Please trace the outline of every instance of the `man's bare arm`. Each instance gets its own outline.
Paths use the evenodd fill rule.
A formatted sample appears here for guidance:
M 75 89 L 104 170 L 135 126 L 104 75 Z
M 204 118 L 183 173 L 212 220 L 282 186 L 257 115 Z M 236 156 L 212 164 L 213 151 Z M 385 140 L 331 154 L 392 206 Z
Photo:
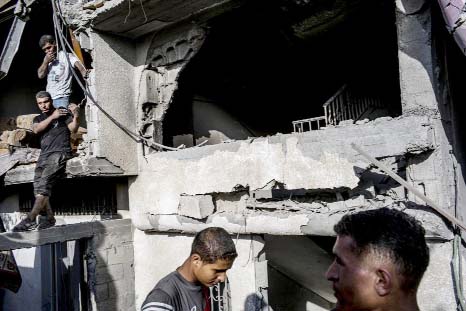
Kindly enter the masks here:
M 41 79 L 46 77 L 48 72 L 48 64 L 55 59 L 55 54 L 46 54 L 42 63 L 38 69 L 38 78 Z
M 76 133 L 79 127 L 79 115 L 80 107 L 75 104 L 70 104 L 69 107 L 70 110 L 73 115 L 73 120 L 68 125 L 68 129 L 69 129 L 71 133 Z
M 82 62 L 77 61 L 74 63 L 74 67 L 79 70 L 79 71 L 84 79 L 86 79 L 88 78 L 89 70 L 84 67 L 81 63 Z

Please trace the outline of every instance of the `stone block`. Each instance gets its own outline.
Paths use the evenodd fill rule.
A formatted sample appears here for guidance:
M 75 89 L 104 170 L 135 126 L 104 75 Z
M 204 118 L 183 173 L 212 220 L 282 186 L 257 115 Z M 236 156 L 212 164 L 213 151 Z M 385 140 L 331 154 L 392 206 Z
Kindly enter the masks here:
M 133 252 L 133 247 L 131 243 L 130 245 L 126 245 L 112 248 L 107 250 L 108 259 L 107 261 L 109 265 L 127 263 L 132 263 L 134 259 Z
M 123 270 L 123 265 L 121 264 L 118 264 L 114 265 L 108 265 L 110 266 L 96 268 L 96 275 L 95 273 L 96 284 L 102 284 L 107 283 L 113 281 L 117 281 L 122 279 L 124 275 Z
M 25 129 L 32 130 L 33 119 L 37 116 L 39 115 L 37 114 L 30 114 L 26 115 L 21 115 L 17 116 L 16 121 L 16 127 L 20 129 Z
M 107 266 L 108 262 L 108 251 L 107 249 L 97 248 L 95 251 L 96 258 L 96 262 L 97 266 Z
M 119 311 L 128 310 L 120 306 L 120 300 L 116 298 L 114 299 L 109 299 L 96 304 L 97 305 L 95 309 L 101 311 L 113 311 L 117 310 Z
M 203 219 L 207 217 L 213 213 L 215 209 L 211 195 L 207 195 L 185 196 L 181 195 L 178 210 L 179 215 L 185 216 L 197 219 Z
M 94 294 L 96 302 L 104 301 L 105 300 L 109 298 L 109 291 L 108 284 L 106 283 L 102 284 L 96 285 L 94 287 Z
M 125 277 L 125 279 L 118 281 L 109 283 L 108 285 L 109 291 L 109 298 L 112 298 L 125 297 L 127 293 L 135 289 L 132 287 L 133 283 L 132 282 L 128 282 L 128 281 Z

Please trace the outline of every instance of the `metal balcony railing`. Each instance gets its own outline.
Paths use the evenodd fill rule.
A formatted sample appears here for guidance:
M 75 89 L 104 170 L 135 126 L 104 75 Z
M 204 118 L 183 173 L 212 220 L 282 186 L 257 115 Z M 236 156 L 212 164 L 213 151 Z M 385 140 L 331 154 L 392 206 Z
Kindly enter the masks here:
M 353 92 L 352 93 L 346 84 L 345 84 L 330 98 L 323 104 L 324 116 L 316 117 L 294 121 L 292 122 L 293 128 L 293 132 L 298 133 L 314 130 L 319 130 L 324 127 L 338 125 L 341 121 L 350 120 L 358 120 L 371 108 L 383 107 L 380 98 L 363 95 L 359 95 Z

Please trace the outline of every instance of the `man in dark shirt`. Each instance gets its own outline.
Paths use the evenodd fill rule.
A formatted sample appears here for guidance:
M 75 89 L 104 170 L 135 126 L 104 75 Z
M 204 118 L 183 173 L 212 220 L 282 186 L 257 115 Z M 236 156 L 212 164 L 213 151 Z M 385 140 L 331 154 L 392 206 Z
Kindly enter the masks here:
M 429 262 L 429 251 L 424 237 L 425 231 L 417 220 L 401 211 L 385 208 L 345 215 L 333 228 L 337 234 L 337 239 L 333 249 L 335 260 L 329 268 L 326 274 L 327 279 L 332 282 L 337 304 L 334 311 L 419 311 L 416 294 L 420 282 Z
M 220 282 L 224 282 L 226 278 L 226 271 L 230 269 L 237 255 L 235 246 L 230 236 L 223 228 L 215 227 L 210 227 L 199 232 L 195 237 L 193 242 L 190 256 L 186 259 L 182 266 L 159 281 L 153 290 L 149 293 L 142 306 L 141 311 L 211 311 L 209 292 L 208 288 L 215 285 Z
M 28 231 L 36 229 L 43 229 L 54 225 L 55 221 L 54 214 L 51 208 L 49 200 L 52 189 L 58 180 L 62 178 L 65 172 L 66 162 L 71 156 L 70 135 L 71 132 L 75 133 L 79 127 L 79 107 L 73 104 L 69 106 L 70 111 L 65 108 L 55 109 L 50 94 L 45 91 L 41 91 L 36 94 L 36 101 L 42 113 L 33 119 L 33 132 L 40 136 L 41 153 L 36 165 L 34 180 L 34 186 L 35 202 L 30 214 L 13 228 L 13 231 Z M 47 219 L 37 225 L 36 218 L 41 211 L 47 212 Z

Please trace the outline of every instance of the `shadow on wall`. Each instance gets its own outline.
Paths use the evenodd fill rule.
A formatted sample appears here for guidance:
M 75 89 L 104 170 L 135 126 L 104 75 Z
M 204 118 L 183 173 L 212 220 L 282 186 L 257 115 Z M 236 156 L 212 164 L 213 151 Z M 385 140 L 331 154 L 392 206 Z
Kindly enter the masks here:
M 260 295 L 256 294 L 251 294 L 249 295 L 248 295 L 245 301 L 244 307 L 244 311 L 273 311 L 268 307 L 270 307 L 262 298 Z
M 87 279 L 90 297 L 88 297 L 88 302 L 90 309 L 94 309 L 98 310 L 101 308 L 107 310 L 118 310 L 117 295 L 115 285 L 112 281 L 115 277 L 108 268 L 108 250 L 104 242 L 104 234 L 97 233 L 88 241 L 84 256 L 84 260 L 87 270 Z M 105 232 L 105 230 L 100 222 L 95 222 L 95 232 Z

